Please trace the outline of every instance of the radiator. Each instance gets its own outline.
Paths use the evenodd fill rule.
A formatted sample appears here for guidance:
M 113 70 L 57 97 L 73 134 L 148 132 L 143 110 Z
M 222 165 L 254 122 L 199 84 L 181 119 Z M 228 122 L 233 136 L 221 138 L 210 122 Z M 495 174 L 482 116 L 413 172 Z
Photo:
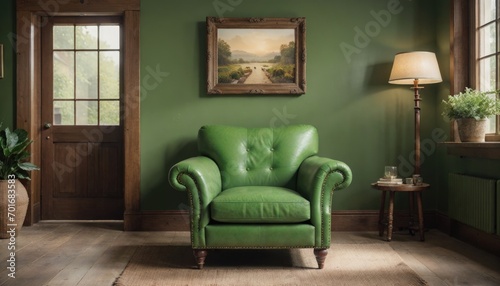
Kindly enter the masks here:
M 449 213 L 451 218 L 468 225 L 488 233 L 498 233 L 499 215 L 496 208 L 498 204 L 497 192 L 499 192 L 500 182 L 496 180 L 470 176 L 461 174 L 449 173 L 448 182 L 449 180 Z

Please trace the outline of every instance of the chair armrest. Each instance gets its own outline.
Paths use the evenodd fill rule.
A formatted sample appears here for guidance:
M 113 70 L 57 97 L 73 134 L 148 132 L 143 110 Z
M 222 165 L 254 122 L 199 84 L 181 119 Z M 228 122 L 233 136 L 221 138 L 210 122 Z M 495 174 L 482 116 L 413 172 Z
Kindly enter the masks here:
M 352 173 L 349 167 L 343 162 L 323 157 L 313 156 L 304 160 L 299 169 L 297 181 L 297 191 L 309 200 L 311 208 L 311 222 L 316 228 L 316 246 L 329 248 L 330 244 L 331 220 L 331 204 L 333 191 L 340 190 L 346 188 L 351 184 L 352 178 Z
M 352 178 L 352 173 L 349 167 L 343 162 L 327 158 L 316 156 L 311 156 L 303 161 L 299 169 L 297 185 L 300 192 L 307 197 L 311 197 L 313 192 L 319 188 L 324 188 L 332 191 L 346 188 L 351 184 Z
M 195 248 L 202 248 L 205 246 L 204 231 L 205 226 L 209 223 L 210 219 L 209 206 L 211 202 L 221 191 L 221 175 L 217 165 L 214 161 L 207 157 L 199 156 L 184 160 L 174 165 L 169 172 L 169 182 L 174 189 L 181 191 L 188 191 L 190 207 L 191 223 L 192 245 Z
M 176 164 L 170 169 L 169 176 L 169 180 L 172 187 L 177 190 L 182 191 L 188 190 L 194 198 L 199 198 L 201 203 L 204 207 L 208 206 L 212 199 L 218 195 L 221 191 L 221 175 L 217 165 L 216 165 L 214 161 L 207 157 L 201 156 L 193 157 L 182 161 Z

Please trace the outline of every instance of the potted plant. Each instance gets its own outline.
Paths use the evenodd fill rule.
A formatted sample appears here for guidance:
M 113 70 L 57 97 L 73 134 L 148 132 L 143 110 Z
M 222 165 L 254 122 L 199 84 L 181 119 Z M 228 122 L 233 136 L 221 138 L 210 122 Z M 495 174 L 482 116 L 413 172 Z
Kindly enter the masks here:
M 447 100 L 443 100 L 444 108 L 443 116 L 456 121 L 460 138 L 462 142 L 484 142 L 488 124 L 488 117 L 500 114 L 500 101 L 493 96 L 489 96 L 492 94 L 496 94 L 500 91 L 493 91 L 483 92 L 470 88 L 465 88 L 465 91 L 455 95 L 449 95 Z
M 0 131 L 0 238 L 9 238 L 18 233 L 24 222 L 26 214 L 29 198 L 25 188 L 19 179 L 25 179 L 30 180 L 29 172 L 33 170 L 38 170 L 39 168 L 33 164 L 26 162 L 30 155 L 26 149 L 32 142 L 28 137 L 28 133 L 22 129 L 18 129 L 11 131 L 8 127 Z

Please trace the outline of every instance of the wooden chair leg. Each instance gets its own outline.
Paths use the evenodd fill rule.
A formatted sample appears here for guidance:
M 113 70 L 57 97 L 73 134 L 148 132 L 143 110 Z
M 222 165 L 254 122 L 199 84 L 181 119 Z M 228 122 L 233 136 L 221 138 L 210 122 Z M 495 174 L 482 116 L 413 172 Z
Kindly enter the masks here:
M 203 249 L 193 249 L 193 253 L 194 255 L 199 269 L 203 269 L 204 264 L 206 256 L 207 256 L 207 251 Z
M 328 253 L 328 250 L 324 248 L 320 249 L 314 249 L 314 254 L 316 258 L 318 264 L 318 268 L 321 269 L 325 268 L 324 267 L 324 264 L 326 257 Z

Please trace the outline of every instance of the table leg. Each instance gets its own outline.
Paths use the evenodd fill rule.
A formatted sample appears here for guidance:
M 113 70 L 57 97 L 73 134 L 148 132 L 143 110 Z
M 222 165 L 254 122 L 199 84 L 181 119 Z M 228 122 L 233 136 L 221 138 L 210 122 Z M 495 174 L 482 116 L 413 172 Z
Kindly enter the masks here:
M 392 237 L 393 227 L 393 219 L 394 205 L 394 201 L 395 191 L 390 191 L 388 218 L 387 240 L 387 241 L 391 241 Z
M 418 210 L 419 226 L 420 240 L 423 241 L 425 240 L 424 235 L 424 224 L 423 219 L 422 200 L 422 192 L 420 191 L 421 192 L 417 192 L 417 206 Z
M 379 214 L 379 236 L 383 236 L 384 231 L 385 229 L 385 225 L 384 221 L 385 217 L 385 207 L 386 193 L 387 192 L 383 191 L 381 193 L 381 202 Z
M 409 233 L 413 236 L 415 232 L 414 229 L 414 216 L 413 218 L 414 212 L 414 192 L 410 192 L 409 195 Z

